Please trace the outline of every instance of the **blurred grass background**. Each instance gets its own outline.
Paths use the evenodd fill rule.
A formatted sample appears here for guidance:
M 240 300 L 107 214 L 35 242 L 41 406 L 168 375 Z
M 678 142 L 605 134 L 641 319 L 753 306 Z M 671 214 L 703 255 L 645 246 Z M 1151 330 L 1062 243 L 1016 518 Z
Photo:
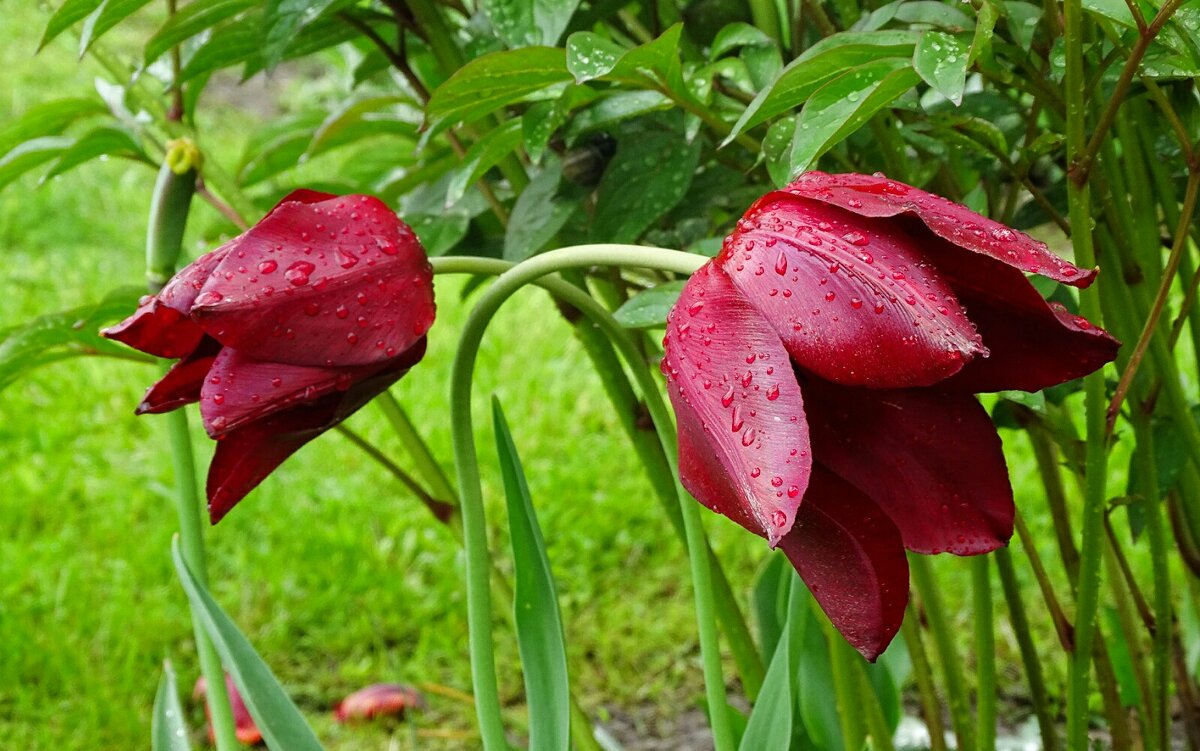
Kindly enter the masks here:
M 190 620 L 167 553 L 176 522 L 163 423 L 155 417 L 135 418 L 131 411 L 156 372 L 152 367 L 110 361 L 76 360 L 43 369 L 0 394 L 0 646 L 0 749 L 115 749 L 147 746 L 154 688 L 163 658 L 173 659 L 186 695 L 196 675 Z M 472 748 L 473 709 L 463 701 L 427 691 L 430 708 L 409 725 L 337 726 L 329 715 L 336 700 L 365 684 L 390 680 L 470 691 L 461 559 L 455 542 L 403 488 L 339 435 L 329 434 L 299 452 L 208 535 L 214 593 L 256 645 L 332 749 Z M 500 489 L 486 408 L 490 393 L 499 394 L 511 422 L 558 579 L 576 692 L 594 716 L 634 709 L 669 718 L 698 705 L 702 684 L 685 554 L 659 510 L 580 347 L 545 295 L 532 290 L 518 296 L 497 319 L 479 355 L 475 412 L 499 567 L 509 571 Z M 153 174 L 146 167 L 111 161 L 91 164 L 40 186 L 35 174 L 0 193 L 0 328 L 97 299 L 116 286 L 141 283 L 144 224 Z M 45 13 L 36 3 L 0 2 L 0 123 L 49 98 L 88 94 L 99 71 L 88 59 L 77 63 L 70 33 L 34 56 Z M 439 315 L 425 360 L 394 389 L 453 477 L 445 395 L 458 331 L 469 309 L 458 279 L 437 279 Z M 200 125 L 227 165 L 240 152 L 249 127 L 324 88 L 319 70 L 257 82 L 256 96 L 238 96 L 234 81 L 215 82 L 202 104 Z M 1004 431 L 1018 500 L 1052 564 L 1058 559 L 1025 439 Z M 746 593 L 768 552 L 762 542 L 709 514 L 705 520 L 735 587 Z M 970 617 L 967 566 L 942 556 L 933 561 L 967 653 Z M 997 637 L 1006 712 L 1019 715 L 1024 683 L 1014 640 L 1004 617 Z M 1039 646 L 1050 660 L 1050 685 L 1060 697 L 1066 669 L 1032 582 L 1026 584 Z M 521 723 L 521 683 L 514 642 L 501 627 L 498 646 L 502 688 L 515 726 Z M 403 456 L 379 412 L 369 406 L 348 423 L 386 451 Z M 220 239 L 202 235 L 220 223 L 213 210 L 199 204 L 186 243 L 194 257 Z M 212 445 L 194 424 L 201 477 Z M 190 702 L 191 724 L 202 726 L 202 710 Z M 114 32 L 137 37 L 137 24 Z M 1059 565 L 1050 566 L 1066 592 Z M 255 112 L 238 104 L 258 99 Z

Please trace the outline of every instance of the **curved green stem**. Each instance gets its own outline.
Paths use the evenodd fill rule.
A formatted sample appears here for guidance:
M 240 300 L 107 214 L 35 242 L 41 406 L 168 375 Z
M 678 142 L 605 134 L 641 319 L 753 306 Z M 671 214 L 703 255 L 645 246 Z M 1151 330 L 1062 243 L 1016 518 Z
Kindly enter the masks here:
M 557 270 L 598 265 L 630 265 L 690 274 L 706 260 L 688 253 L 626 245 L 589 245 L 558 250 L 538 256 L 506 272 L 484 293 L 464 327 L 451 378 L 451 416 L 456 463 L 462 495 L 462 509 L 467 548 L 468 609 L 473 672 L 477 708 L 485 749 L 504 749 L 490 630 L 491 610 L 487 579 L 488 547 L 477 459 L 474 448 L 469 400 L 475 356 L 486 327 L 501 304 L 519 288 Z M 733 749 L 732 732 L 725 709 L 725 698 L 713 611 L 710 572 L 698 510 L 681 487 L 679 494 L 686 529 L 696 600 L 702 654 L 716 750 Z M 607 311 L 581 290 L 565 285 L 555 293 L 596 321 L 612 338 L 632 367 L 664 444 L 669 443 L 668 457 L 675 457 L 674 435 L 669 429 L 670 419 L 654 381 L 638 364 L 640 359 L 635 345 Z

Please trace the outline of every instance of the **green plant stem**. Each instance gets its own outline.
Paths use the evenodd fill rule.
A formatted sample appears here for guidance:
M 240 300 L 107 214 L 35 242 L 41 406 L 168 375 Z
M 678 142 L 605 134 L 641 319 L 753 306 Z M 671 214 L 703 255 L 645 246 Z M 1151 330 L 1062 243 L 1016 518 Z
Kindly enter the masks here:
M 1087 700 L 1101 576 L 1101 525 L 1106 494 L 1107 467 L 1104 376 L 1102 370 L 1085 377 L 1086 438 L 1085 451 L 1086 482 L 1081 525 L 1082 543 L 1074 646 L 1069 669 L 1067 719 L 1069 748 L 1073 751 L 1087 751 Z M 1069 215 L 1077 264 L 1085 268 L 1094 267 L 1096 259 L 1091 229 L 1091 204 L 1086 165 L 1080 160 L 1090 160 L 1085 134 L 1087 111 L 1084 95 L 1083 47 L 1084 43 L 1082 0 L 1063 0 L 1063 28 L 1065 47 L 1064 97 L 1066 102 L 1067 155 L 1070 177 L 1067 182 Z M 1102 315 L 1096 290 L 1083 290 L 1080 295 L 1081 313 L 1095 325 L 1102 325 Z
M 1059 751 L 1059 740 L 1055 730 L 1055 719 L 1051 709 L 1040 661 L 1038 657 L 1013 566 L 1011 552 L 1006 548 L 1000 548 L 994 554 L 1001 583 L 1009 611 L 1012 628 L 1017 641 L 1030 691 L 1030 695 L 1042 740 L 1043 751 Z
M 552 251 L 529 260 L 506 272 L 484 293 L 465 325 L 451 378 L 451 417 L 467 548 L 468 605 L 473 676 L 475 680 L 476 702 L 485 749 L 504 749 L 490 631 L 490 600 L 484 568 L 488 560 L 486 525 L 472 434 L 469 398 L 475 354 L 489 320 L 505 299 L 525 284 L 558 270 L 599 265 L 630 265 L 691 274 L 705 259 L 682 252 L 622 245 L 589 245 Z M 679 496 L 688 537 L 702 655 L 716 750 L 733 749 L 732 733 L 728 719 L 713 610 L 709 564 L 704 549 L 703 529 L 696 506 L 680 488 Z M 644 395 L 663 441 L 672 444 L 667 456 L 674 457 L 673 435 L 669 430 L 670 420 L 654 383 L 639 365 L 640 356 L 632 341 L 601 306 L 581 291 L 574 289 L 563 298 L 605 327 L 643 385 Z
M 941 709 L 937 696 L 931 667 L 921 634 L 919 625 L 920 617 L 915 605 L 910 600 L 901 628 L 901 632 L 910 655 L 924 719 L 930 735 L 930 751 L 947 751 L 944 727 L 942 722 Z M 1054 751 L 1048 747 L 1045 751 Z
M 385 454 L 344 424 L 339 424 L 335 429 L 353 444 L 385 468 L 402 484 L 417 497 L 436 518 L 444 522 L 454 515 L 456 508 L 455 504 L 436 498 L 411 476 Z M 456 497 L 452 496 L 444 496 L 451 499 Z
M 824 630 L 830 661 L 830 665 L 838 712 L 838 718 L 842 734 L 842 744 L 845 749 L 862 749 L 865 739 L 864 718 L 859 710 L 864 698 L 857 684 L 855 659 L 859 657 L 832 626 L 824 615 L 819 618 Z
M 977 747 L 967 700 L 966 687 L 960 660 L 955 651 L 953 634 L 938 592 L 930 564 L 926 557 L 910 553 L 908 558 L 914 584 L 921 599 L 943 673 L 957 745 L 958 751 L 971 751 Z
M 995 745 L 997 706 L 997 695 L 995 653 L 994 614 L 988 557 L 980 555 L 972 558 L 971 562 L 974 602 L 973 623 L 975 634 L 976 670 L 976 709 L 979 732 L 977 740 L 979 751 L 994 751 Z
M 408 453 L 417 471 L 436 497 L 449 501 L 457 502 L 458 494 L 450 482 L 441 465 L 432 453 L 403 408 L 389 391 L 385 391 L 377 397 L 375 401 Z
M 891 728 L 889 727 L 873 685 L 867 673 L 865 661 L 850 658 L 850 666 L 859 695 L 859 701 L 863 711 L 868 734 L 871 739 L 872 751 L 894 751 Z

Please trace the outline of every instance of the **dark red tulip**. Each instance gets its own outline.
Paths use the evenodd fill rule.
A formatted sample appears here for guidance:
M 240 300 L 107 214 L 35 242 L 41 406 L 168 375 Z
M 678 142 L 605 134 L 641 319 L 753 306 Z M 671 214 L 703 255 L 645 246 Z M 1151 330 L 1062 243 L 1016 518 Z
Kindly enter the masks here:
M 424 707 L 424 699 L 414 688 L 400 684 L 384 683 L 375 684 L 359 690 L 347 696 L 334 710 L 335 719 L 340 722 L 359 720 L 366 720 L 389 715 L 403 717 L 407 710 Z
M 261 732 L 257 727 L 246 706 L 232 678 L 226 673 L 225 681 L 232 714 L 235 725 L 235 734 L 239 742 L 245 745 L 258 745 L 264 741 Z M 215 741 L 215 735 L 211 722 L 211 713 L 206 698 L 207 688 L 205 678 L 201 676 L 197 681 L 194 688 L 193 697 L 204 702 L 205 713 L 207 721 L 207 734 L 210 742 Z
M 1004 545 L 1012 534 L 1014 502 L 999 437 L 973 393 L 1011 389 L 1033 391 L 1088 374 L 1115 358 L 1119 343 L 1104 331 L 1044 300 L 1025 277 L 1027 272 L 1083 288 L 1096 274 L 1060 259 L 1036 240 L 944 199 L 878 175 L 809 173 L 751 206 L 717 256 L 692 276 L 668 319 L 663 364 L 678 420 L 681 481 L 698 500 L 783 549 L 836 627 L 868 660 L 877 657 L 897 633 L 907 600 L 908 574 L 904 552 L 980 554 Z
M 340 422 L 391 385 L 421 359 L 434 314 L 431 267 L 413 231 L 379 200 L 368 196 L 338 196 L 298 190 L 287 197 L 251 229 L 185 267 L 157 295 L 145 298 L 133 316 L 101 333 L 150 354 L 179 360 L 147 393 L 137 413 L 158 413 L 198 401 L 205 430 L 218 442 L 207 481 L 210 516 L 214 524 L 283 461 L 309 441 Z

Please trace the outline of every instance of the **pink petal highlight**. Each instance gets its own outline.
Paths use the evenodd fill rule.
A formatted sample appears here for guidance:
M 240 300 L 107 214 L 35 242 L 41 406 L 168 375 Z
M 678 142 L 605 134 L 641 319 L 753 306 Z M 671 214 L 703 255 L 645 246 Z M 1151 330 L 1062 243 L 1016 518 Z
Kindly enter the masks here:
M 878 390 L 842 387 L 812 379 L 804 382 L 816 461 L 860 489 L 891 518 L 900 531 L 905 547 L 915 552 L 929 554 L 949 552 L 964 556 L 985 553 L 1005 545 L 1013 532 L 1014 500 L 999 436 L 986 412 L 972 395 L 938 389 Z
M 924 258 L 919 240 L 890 220 L 865 221 L 843 209 L 776 191 L 754 205 L 727 240 L 717 260 L 745 299 L 774 326 L 794 361 L 804 369 L 835 383 L 887 388 L 929 385 L 948 377 L 986 350 L 952 290 Z
M 668 391 L 678 417 L 680 474 L 683 484 L 701 503 L 727 516 L 774 545 L 791 529 L 808 482 L 812 462 L 803 399 L 786 351 L 770 324 L 743 299 L 725 274 L 710 262 L 692 276 L 668 319 L 662 368 L 668 379 Z
M 908 597 L 908 567 L 900 535 L 890 519 L 863 494 L 839 478 L 816 466 L 809 489 L 793 530 L 782 540 L 781 547 L 835 627 L 867 660 L 873 661 L 884 651 L 901 626 Z
M 1052 253 L 1045 244 L 949 200 L 879 175 L 831 174 L 814 171 L 806 173 L 784 189 L 787 193 L 832 204 L 864 217 L 889 217 L 908 213 L 920 219 L 932 232 L 956 246 L 994 259 L 1027 273 L 1033 273 L 1081 288 L 1090 285 L 1097 271 L 1082 269 Z

